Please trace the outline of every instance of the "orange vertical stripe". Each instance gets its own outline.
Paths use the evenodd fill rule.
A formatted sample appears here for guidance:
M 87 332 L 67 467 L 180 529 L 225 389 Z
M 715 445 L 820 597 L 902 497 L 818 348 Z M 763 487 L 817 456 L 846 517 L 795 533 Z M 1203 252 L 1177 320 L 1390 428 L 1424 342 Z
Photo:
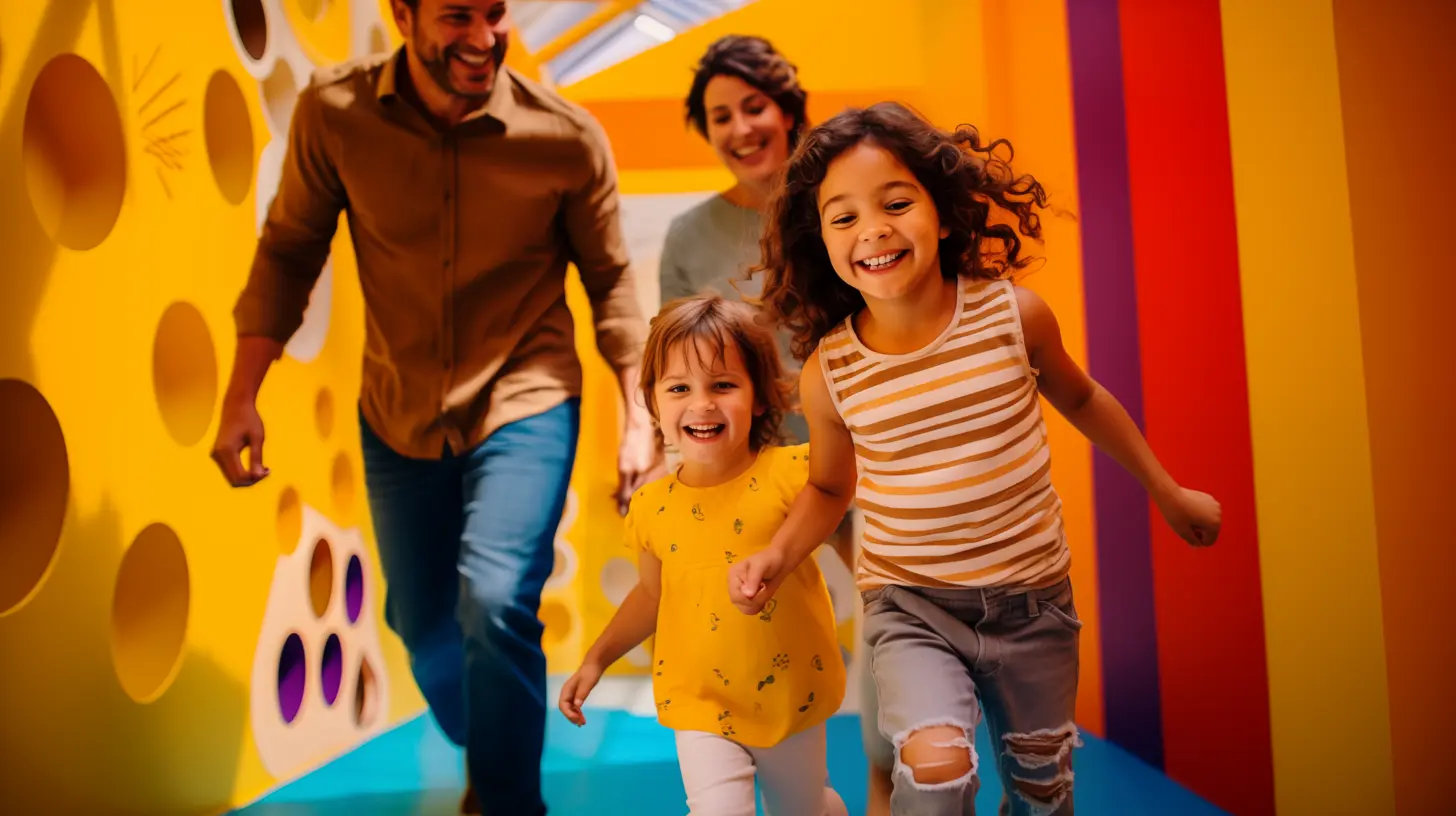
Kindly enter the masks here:
M 1450 398 L 1456 391 L 1448 313 L 1456 297 L 1456 279 L 1440 268 L 1450 264 L 1449 207 L 1438 204 L 1456 189 L 1456 157 L 1448 143 L 1456 121 L 1448 101 L 1456 96 L 1456 54 L 1448 42 L 1456 26 L 1456 5 L 1418 0 L 1334 3 L 1334 13 L 1364 361 L 1386 654 L 1395 800 L 1398 813 L 1434 813 L 1449 809 L 1449 736 L 1456 728 L 1456 699 L 1449 691 L 1449 671 L 1456 663 L 1456 638 L 1438 635 L 1448 614 L 1442 588 L 1456 582 L 1456 549 L 1450 545 L 1446 522 L 1456 454 L 1456 424 L 1450 420 Z
M 1078 198 L 1065 4 L 1051 0 L 1014 3 L 985 3 L 983 13 L 988 115 L 981 128 L 987 137 L 1008 137 L 1016 151 L 1014 165 L 1020 172 L 1031 172 L 1044 184 L 1056 209 L 1074 211 Z M 1081 665 L 1076 714 L 1079 725 L 1093 735 L 1105 736 L 1098 582 L 1093 521 L 1091 445 L 1051 407 L 1043 403 L 1052 451 L 1052 480 L 1063 501 L 1063 512 L 1072 558 L 1071 572 L 1079 615 L 1084 622 L 1081 639 Z M 1028 244 L 1027 251 L 1047 257 L 1047 264 L 1022 283 L 1044 297 L 1057 316 L 1067 350 L 1080 365 L 1087 366 L 1080 231 L 1076 219 L 1051 213 L 1043 218 L 1045 245 Z

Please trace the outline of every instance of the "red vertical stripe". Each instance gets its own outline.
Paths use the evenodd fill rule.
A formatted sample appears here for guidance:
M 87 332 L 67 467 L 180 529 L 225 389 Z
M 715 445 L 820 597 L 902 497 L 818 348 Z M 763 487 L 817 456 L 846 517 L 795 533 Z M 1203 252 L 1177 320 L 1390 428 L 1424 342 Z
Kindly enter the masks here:
M 1121 0 L 1121 30 L 1145 424 L 1154 451 L 1182 485 L 1211 493 L 1222 503 L 1224 527 L 1213 549 L 1194 549 L 1181 540 L 1153 507 L 1152 541 L 1166 773 L 1223 808 L 1243 816 L 1274 813 L 1273 767 L 1234 200 L 1219 5 L 1217 0 Z

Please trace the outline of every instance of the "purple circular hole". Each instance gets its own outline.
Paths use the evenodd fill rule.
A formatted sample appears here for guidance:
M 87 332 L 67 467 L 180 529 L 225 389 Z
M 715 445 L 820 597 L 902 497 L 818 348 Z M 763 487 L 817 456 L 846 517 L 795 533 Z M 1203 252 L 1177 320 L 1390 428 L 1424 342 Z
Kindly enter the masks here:
M 341 642 L 337 634 L 331 634 L 327 640 L 322 655 L 322 661 L 320 674 L 323 694 L 327 706 L 333 706 L 338 696 L 341 685 L 343 669 L 343 660 Z
M 303 702 L 306 686 L 307 667 L 304 647 L 300 636 L 295 633 L 289 635 L 281 652 L 278 665 L 278 698 L 281 713 L 285 722 L 291 724 L 298 714 Z
M 345 581 L 346 611 L 350 623 L 356 623 L 362 610 L 364 588 L 362 570 L 362 566 L 358 556 L 354 555 L 350 559 L 347 567 Z

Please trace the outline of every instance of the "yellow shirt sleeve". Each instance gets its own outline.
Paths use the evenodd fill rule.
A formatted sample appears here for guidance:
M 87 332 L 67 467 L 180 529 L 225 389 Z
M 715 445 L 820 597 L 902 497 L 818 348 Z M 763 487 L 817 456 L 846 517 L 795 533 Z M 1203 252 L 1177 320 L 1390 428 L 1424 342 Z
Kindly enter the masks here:
M 774 451 L 775 459 L 773 470 L 781 495 L 790 505 L 807 484 L 809 472 L 809 443 L 798 445 L 779 448 Z
M 646 505 L 651 501 L 648 497 L 648 488 L 642 488 L 635 493 L 629 503 L 628 512 L 624 520 L 624 545 L 636 552 L 652 552 L 650 538 L 647 534 L 641 521 L 642 513 L 647 512 Z

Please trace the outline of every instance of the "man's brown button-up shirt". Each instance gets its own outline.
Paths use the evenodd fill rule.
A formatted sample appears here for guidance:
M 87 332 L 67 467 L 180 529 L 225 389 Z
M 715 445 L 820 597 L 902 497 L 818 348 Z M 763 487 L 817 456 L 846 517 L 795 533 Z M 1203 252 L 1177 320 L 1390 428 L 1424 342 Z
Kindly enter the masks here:
M 366 310 L 366 336 L 361 401 L 364 417 L 387 444 L 404 455 L 429 459 L 475 446 L 503 424 L 542 412 L 581 392 L 581 372 L 564 288 L 567 263 L 575 263 L 591 303 L 598 347 L 615 369 L 637 364 L 646 332 L 620 227 L 616 171 L 604 131 L 584 110 L 502 66 L 485 107 L 449 131 L 438 131 L 399 92 L 404 50 L 319 71 L 297 100 L 279 190 L 270 207 L 249 277 L 233 313 L 240 336 L 267 336 L 285 343 L 298 328 L 343 212 L 347 213 Z

